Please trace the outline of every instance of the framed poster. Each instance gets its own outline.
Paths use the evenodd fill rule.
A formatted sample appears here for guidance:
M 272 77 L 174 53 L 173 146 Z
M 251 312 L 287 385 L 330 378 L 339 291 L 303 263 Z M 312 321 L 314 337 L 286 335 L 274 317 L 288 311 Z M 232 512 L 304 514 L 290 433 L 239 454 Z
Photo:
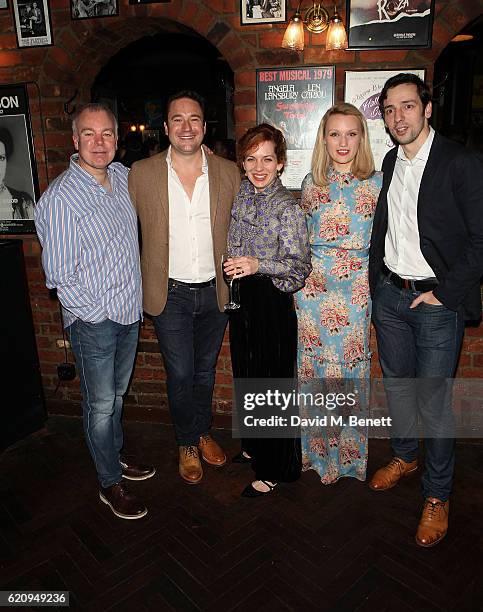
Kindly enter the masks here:
M 71 18 L 75 20 L 96 18 L 114 16 L 119 14 L 118 0 L 70 0 Z
M 172 1 L 170 0 L 129 0 L 129 4 L 132 5 L 142 4 L 161 3 L 169 3 Z
M 281 177 L 282 183 L 289 189 L 299 190 L 303 179 L 310 170 L 312 153 L 320 120 L 328 109 L 333 105 L 335 84 L 335 66 L 306 66 L 298 68 L 257 69 L 256 73 L 257 91 L 257 123 L 266 122 L 281 130 L 287 142 L 287 163 Z
M 33 146 L 31 126 L 27 92 L 24 85 L 1 85 L 0 90 L 0 233 L 35 233 L 33 217 L 34 206 L 39 195 L 37 171 Z
M 434 11 L 434 0 L 347 0 L 348 48 L 361 50 L 366 49 L 423 48 L 431 47 L 431 42 Z
M 378 99 L 384 85 L 389 78 L 402 72 L 415 74 L 424 80 L 425 74 L 425 69 L 402 69 L 396 70 L 350 71 L 346 71 L 345 78 L 344 98 L 345 102 L 351 103 L 359 109 L 366 119 L 368 127 L 369 138 L 375 163 L 376 170 L 380 170 L 386 153 L 395 145 L 386 130 L 379 110 Z
M 286 0 L 240 0 L 241 25 L 252 25 L 286 22 Z
M 48 46 L 53 44 L 50 12 L 48 0 L 39 0 L 35 1 L 25 0 L 12 0 L 18 48 Z

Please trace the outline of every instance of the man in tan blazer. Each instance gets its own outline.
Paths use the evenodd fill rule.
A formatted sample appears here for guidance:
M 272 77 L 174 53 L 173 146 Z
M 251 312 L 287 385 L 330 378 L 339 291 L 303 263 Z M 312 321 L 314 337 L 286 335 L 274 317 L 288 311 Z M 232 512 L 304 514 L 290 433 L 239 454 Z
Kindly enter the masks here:
M 211 409 L 216 363 L 227 322 L 223 307 L 229 296 L 222 276 L 221 257 L 225 249 L 231 207 L 240 185 L 240 174 L 235 164 L 214 155 L 206 155 L 201 145 L 205 134 L 204 105 L 202 98 L 196 92 L 184 91 L 170 97 L 167 103 L 165 130 L 170 142 L 168 150 L 134 164 L 129 176 L 129 191 L 140 220 L 142 237 L 141 261 L 144 310 L 152 316 L 166 370 L 168 399 L 179 450 L 179 469 L 181 477 L 190 484 L 199 483 L 203 474 L 199 454 L 211 465 L 222 466 L 226 461 L 225 453 L 210 435 L 212 415 Z

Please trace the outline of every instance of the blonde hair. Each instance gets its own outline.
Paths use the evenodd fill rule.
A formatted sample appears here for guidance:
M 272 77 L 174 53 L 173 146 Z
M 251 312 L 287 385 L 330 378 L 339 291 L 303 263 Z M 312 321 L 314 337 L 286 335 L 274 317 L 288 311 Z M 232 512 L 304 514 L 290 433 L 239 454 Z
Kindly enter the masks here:
M 326 124 L 331 116 L 336 115 L 354 116 L 358 119 L 360 124 L 362 133 L 359 148 L 351 166 L 351 171 L 357 179 L 364 180 L 368 178 L 373 174 L 375 169 L 373 157 L 369 141 L 367 124 L 365 119 L 361 112 L 353 105 L 348 103 L 340 103 L 333 106 L 326 112 L 321 121 L 318 130 L 312 158 L 311 169 L 313 180 L 316 185 L 325 186 L 329 183 L 328 178 L 328 170 L 332 160 L 328 154 L 324 143 Z

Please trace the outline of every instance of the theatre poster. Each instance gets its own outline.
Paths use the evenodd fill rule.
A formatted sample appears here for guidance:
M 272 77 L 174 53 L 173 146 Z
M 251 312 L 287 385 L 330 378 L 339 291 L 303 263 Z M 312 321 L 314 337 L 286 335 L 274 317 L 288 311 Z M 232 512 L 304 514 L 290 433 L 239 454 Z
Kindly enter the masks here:
M 33 218 L 34 207 L 39 195 L 37 169 L 33 144 L 29 104 L 27 91 L 25 85 L 0 85 L 0 234 L 9 233 L 35 233 L 35 228 Z
M 257 70 L 257 123 L 268 123 L 282 131 L 287 143 L 287 162 L 281 177 L 282 183 L 289 189 L 300 190 L 303 178 L 310 170 L 312 154 L 320 121 L 327 110 L 334 104 L 335 66 L 305 66 L 300 68 L 273 68 Z
M 379 96 L 386 81 L 400 72 L 413 73 L 425 80 L 425 69 L 403 69 L 399 70 L 345 71 L 345 88 L 344 97 L 345 101 L 352 104 L 361 111 L 367 121 L 369 137 L 372 151 L 374 158 L 376 170 L 380 170 L 385 155 L 395 145 L 385 128 L 378 104 Z

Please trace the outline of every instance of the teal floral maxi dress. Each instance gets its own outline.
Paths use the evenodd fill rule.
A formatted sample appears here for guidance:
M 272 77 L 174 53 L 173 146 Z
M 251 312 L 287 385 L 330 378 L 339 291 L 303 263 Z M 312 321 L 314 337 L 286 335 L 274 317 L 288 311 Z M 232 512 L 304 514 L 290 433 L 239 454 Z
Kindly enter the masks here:
M 319 392 L 325 390 L 345 393 L 353 382 L 358 400 L 355 408 L 345 413 L 344 418 L 359 411 L 362 417 L 369 400 L 370 354 L 369 342 L 371 309 L 368 282 L 368 258 L 373 217 L 382 183 L 382 173 L 376 173 L 369 179 L 360 181 L 350 173 L 339 173 L 330 167 L 327 186 L 316 186 L 310 173 L 303 180 L 301 205 L 307 216 L 313 270 L 303 289 L 295 295 L 298 318 L 298 372 L 301 391 Z M 334 416 L 344 413 L 344 408 L 331 411 L 326 403 L 323 408 L 306 408 L 305 416 L 324 415 L 328 417 L 327 425 L 302 427 L 302 458 L 303 470 L 315 469 L 324 484 L 330 484 L 347 475 L 365 481 L 367 458 L 367 428 L 363 426 L 340 425 Z

